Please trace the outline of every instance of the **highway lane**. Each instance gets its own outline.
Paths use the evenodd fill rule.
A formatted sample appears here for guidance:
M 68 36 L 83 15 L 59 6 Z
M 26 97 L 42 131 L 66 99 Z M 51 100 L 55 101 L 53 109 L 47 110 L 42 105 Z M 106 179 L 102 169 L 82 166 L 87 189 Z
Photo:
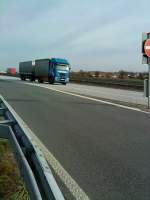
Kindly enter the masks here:
M 144 97 L 144 93 L 142 92 L 129 90 L 121 89 L 110 88 L 98 86 L 85 85 L 72 83 L 70 83 L 65 86 L 65 87 L 60 84 L 54 84 L 52 87 L 56 89 L 62 90 L 68 92 L 72 92 L 83 95 L 99 98 L 103 98 L 111 100 L 115 100 L 128 103 L 136 104 L 147 105 L 147 98 Z M 51 85 L 46 84 L 42 84 L 49 87 L 50 89 L 51 87 Z M 38 84 L 37 82 L 36 84 Z
M 103 98 L 113 100 L 115 100 L 128 103 L 136 104 L 147 105 L 147 98 L 144 97 L 144 93 L 139 91 L 126 90 L 122 89 L 108 88 L 106 87 L 86 85 L 71 83 L 70 83 L 65 86 L 60 85 L 58 84 L 54 84 L 53 86 L 46 84 L 42 84 L 42 85 L 50 88 L 53 87 L 53 88 L 62 90 L 68 92 L 72 92 L 83 95 L 99 98 Z M 12 77 L 0 76 L 0 79 L 14 79 L 19 80 L 19 78 L 15 79 L 17 78 Z M 37 83 L 32 83 L 37 85 L 39 84 Z M 30 82 L 25 82 L 28 83 Z
M 29 126 L 43 142 L 58 160 L 62 165 L 77 182 L 90 198 L 96 200 L 109 200 L 113 199 L 117 200 L 142 200 L 146 200 L 150 199 L 150 158 L 149 154 L 150 148 L 150 116 L 147 114 L 141 113 L 87 100 L 76 97 L 63 94 L 46 89 L 28 85 L 22 84 L 16 81 L 0 80 L 0 92 Z

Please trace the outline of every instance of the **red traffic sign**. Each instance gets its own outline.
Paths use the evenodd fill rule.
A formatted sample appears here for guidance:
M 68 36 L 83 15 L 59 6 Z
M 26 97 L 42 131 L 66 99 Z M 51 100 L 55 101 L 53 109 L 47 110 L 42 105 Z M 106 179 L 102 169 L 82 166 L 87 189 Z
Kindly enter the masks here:
M 145 53 L 149 58 L 150 56 L 150 39 L 147 39 L 144 45 L 144 49 Z

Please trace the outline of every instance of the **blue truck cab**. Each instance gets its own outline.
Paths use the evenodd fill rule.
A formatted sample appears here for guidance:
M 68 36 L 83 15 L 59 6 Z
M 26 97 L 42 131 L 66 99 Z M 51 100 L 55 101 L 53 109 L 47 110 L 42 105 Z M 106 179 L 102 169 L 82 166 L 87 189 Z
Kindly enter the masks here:
M 51 58 L 50 61 L 50 72 L 51 82 L 53 83 L 55 82 L 65 84 L 69 82 L 69 77 L 70 67 L 69 62 L 65 59 L 55 58 Z

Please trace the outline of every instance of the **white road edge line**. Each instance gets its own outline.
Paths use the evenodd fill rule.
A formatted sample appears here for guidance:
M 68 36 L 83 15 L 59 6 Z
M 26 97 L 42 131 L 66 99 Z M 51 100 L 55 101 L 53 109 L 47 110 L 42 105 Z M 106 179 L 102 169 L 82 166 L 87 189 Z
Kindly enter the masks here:
M 45 86 L 46 85 L 42 85 L 31 83 L 24 83 L 27 84 L 35 86 L 44 88 L 54 91 L 65 94 L 78 97 L 83 99 L 87 99 L 93 101 L 106 104 L 122 108 L 135 111 L 141 112 L 146 114 L 150 114 L 150 112 L 148 112 L 141 110 L 141 109 L 128 106 L 125 106 L 120 104 L 114 103 L 107 101 L 98 99 L 91 97 L 81 95 L 70 92 L 60 90 Z
M 3 101 L 8 107 L 8 108 L 11 112 L 18 120 L 22 125 L 24 127 L 28 130 L 29 135 L 33 143 L 35 141 L 38 145 L 39 143 L 40 148 L 44 155 L 47 161 L 53 169 L 54 171 L 65 185 L 71 193 L 75 198 L 75 199 L 80 200 L 90 200 L 90 199 L 80 186 L 77 183 L 63 167 L 50 151 L 47 148 L 40 140 L 35 134 L 28 126 L 23 120 L 16 112 L 10 104 L 6 101 L 2 95 L 0 95 L 0 97 Z

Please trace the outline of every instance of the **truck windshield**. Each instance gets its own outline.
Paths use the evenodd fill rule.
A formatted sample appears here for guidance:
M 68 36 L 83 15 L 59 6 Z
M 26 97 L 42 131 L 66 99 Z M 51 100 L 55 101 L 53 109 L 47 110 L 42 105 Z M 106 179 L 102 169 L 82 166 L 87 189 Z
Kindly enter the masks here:
M 67 65 L 56 65 L 56 69 L 59 70 L 67 70 L 68 71 L 69 70 L 69 66 Z

